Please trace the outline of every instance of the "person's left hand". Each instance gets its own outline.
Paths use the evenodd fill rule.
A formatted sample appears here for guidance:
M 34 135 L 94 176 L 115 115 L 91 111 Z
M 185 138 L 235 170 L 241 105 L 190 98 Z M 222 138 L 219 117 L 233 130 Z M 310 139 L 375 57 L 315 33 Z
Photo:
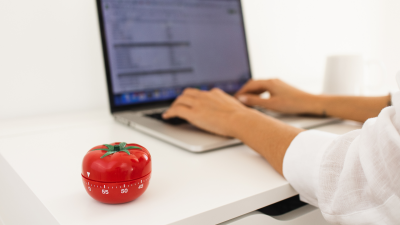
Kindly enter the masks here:
M 185 119 L 192 124 L 200 128 L 219 135 L 233 137 L 235 136 L 234 128 L 235 123 L 237 123 L 237 116 L 247 114 L 251 109 L 247 108 L 236 99 L 230 96 L 218 88 L 215 88 L 210 91 L 204 91 L 191 88 L 187 88 L 175 101 L 169 109 L 163 114 L 163 118 L 167 119 L 175 117 L 179 117 Z

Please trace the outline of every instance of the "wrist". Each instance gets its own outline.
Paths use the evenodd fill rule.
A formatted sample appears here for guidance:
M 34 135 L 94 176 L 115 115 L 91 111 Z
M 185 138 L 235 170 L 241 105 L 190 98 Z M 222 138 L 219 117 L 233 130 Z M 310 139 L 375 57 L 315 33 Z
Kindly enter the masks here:
M 308 97 L 308 106 L 307 113 L 309 114 L 321 116 L 326 116 L 326 100 L 324 95 L 314 95 L 310 94 Z
M 247 133 L 248 127 L 248 125 L 252 122 L 250 121 L 256 118 L 257 111 L 253 109 L 249 108 L 245 108 L 245 109 L 234 111 L 236 112 L 232 113 L 228 120 L 229 125 L 230 123 L 230 128 L 228 134 L 231 137 L 238 138 L 236 139 L 241 139 L 241 138 L 246 131 Z

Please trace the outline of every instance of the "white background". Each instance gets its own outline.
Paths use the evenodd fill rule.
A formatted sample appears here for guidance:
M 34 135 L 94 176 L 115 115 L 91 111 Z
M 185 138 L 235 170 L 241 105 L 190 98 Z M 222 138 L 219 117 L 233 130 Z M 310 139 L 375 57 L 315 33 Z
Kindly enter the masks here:
M 0 120 L 36 115 L 41 115 L 108 107 L 108 102 L 95 3 L 95 0 L 20 0 L 16 1 L 0 0 Z M 394 0 L 285 0 L 243 0 L 247 31 L 254 77 L 259 78 L 277 77 L 306 90 L 315 93 L 321 92 L 326 55 L 356 53 L 379 59 L 387 66 L 385 78 L 386 89 L 395 88 L 394 74 L 400 69 L 400 1 Z

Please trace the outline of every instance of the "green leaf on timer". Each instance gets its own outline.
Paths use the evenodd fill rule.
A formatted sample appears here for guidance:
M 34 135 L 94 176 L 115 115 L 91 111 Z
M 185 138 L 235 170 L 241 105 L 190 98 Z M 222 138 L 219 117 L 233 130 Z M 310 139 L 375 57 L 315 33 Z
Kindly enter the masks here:
M 134 146 L 127 146 L 129 147 L 125 147 L 124 150 L 135 149 L 142 149 L 140 147 Z
M 104 150 L 108 152 L 101 156 L 101 158 L 103 158 L 107 156 L 121 151 L 127 153 L 129 156 L 130 154 L 129 150 L 132 149 L 141 149 L 141 148 L 136 146 L 132 146 L 124 147 L 126 146 L 126 142 L 122 142 L 118 145 L 115 145 L 115 146 L 107 144 L 105 144 L 103 145 L 107 147 L 107 149 L 104 148 L 94 149 L 90 151 Z
M 109 155 L 116 153 L 118 151 L 108 151 L 108 152 L 104 154 L 101 158 L 103 158 Z
M 113 145 L 105 144 L 103 145 L 105 146 L 110 150 L 114 150 L 114 146 Z
M 126 145 L 126 142 L 121 142 L 119 145 L 122 150 Z
M 131 153 L 127 150 L 120 150 L 124 152 L 126 152 L 129 156 L 130 154 Z

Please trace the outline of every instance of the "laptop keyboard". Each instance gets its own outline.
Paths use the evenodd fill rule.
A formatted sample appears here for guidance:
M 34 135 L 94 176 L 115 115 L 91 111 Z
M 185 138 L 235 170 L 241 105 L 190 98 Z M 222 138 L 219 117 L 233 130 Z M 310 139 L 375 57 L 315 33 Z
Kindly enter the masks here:
M 189 123 L 185 120 L 177 117 L 169 119 L 163 119 L 162 117 L 162 113 L 153 113 L 151 114 L 146 114 L 146 116 L 151 118 L 156 119 L 163 122 L 173 125 L 179 125 Z

